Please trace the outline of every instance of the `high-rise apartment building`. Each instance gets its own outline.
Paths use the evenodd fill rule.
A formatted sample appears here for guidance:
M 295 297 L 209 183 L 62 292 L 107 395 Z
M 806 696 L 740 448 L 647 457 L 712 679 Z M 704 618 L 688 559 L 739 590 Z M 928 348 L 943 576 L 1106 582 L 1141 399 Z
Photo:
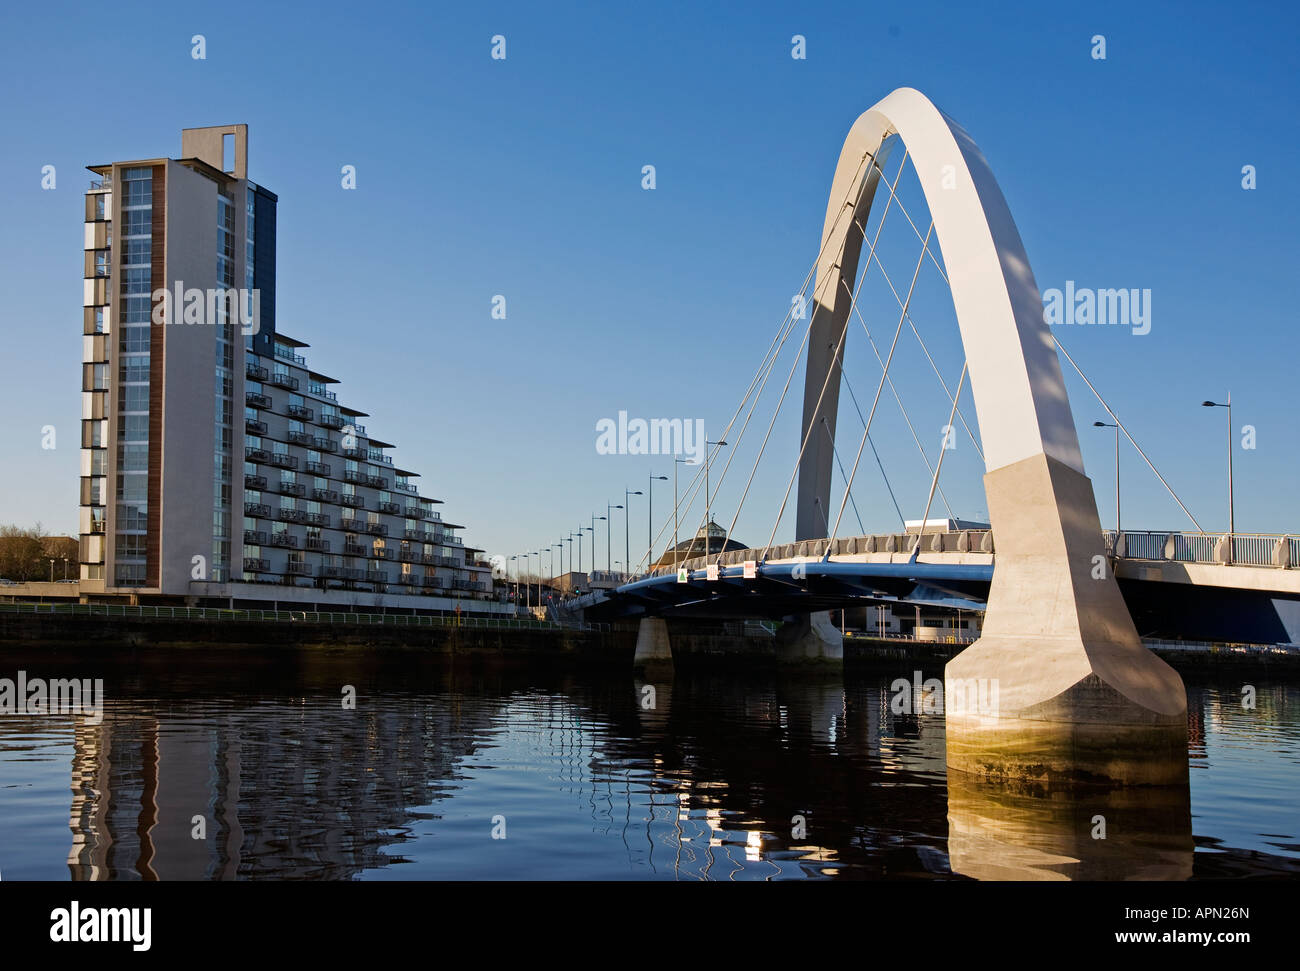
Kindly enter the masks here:
M 81 466 L 81 592 L 84 598 L 128 596 L 141 603 L 280 603 L 493 611 L 491 574 L 434 507 L 442 501 L 419 495 L 416 473 L 394 465 L 390 445 L 367 432 L 363 412 L 340 403 L 333 378 L 312 370 L 300 351 L 308 345 L 276 330 L 276 195 L 247 178 L 247 125 L 184 129 L 180 159 L 156 158 L 89 166 L 95 176 L 86 197 Z

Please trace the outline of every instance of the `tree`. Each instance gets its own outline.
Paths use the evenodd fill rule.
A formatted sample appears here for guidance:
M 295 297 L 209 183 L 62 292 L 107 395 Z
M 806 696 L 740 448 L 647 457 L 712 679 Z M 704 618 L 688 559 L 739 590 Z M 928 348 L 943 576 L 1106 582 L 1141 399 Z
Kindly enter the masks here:
M 43 548 L 41 537 L 42 527 L 37 523 L 34 527 L 26 528 L 10 525 L 0 526 L 0 578 L 8 579 L 20 582 L 39 579 L 43 576 L 41 572 Z

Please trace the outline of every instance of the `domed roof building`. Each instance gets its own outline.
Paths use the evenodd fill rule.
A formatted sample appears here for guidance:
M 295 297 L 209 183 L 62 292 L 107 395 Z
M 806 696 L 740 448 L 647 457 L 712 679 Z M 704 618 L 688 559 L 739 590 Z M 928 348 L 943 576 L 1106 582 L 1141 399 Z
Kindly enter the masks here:
M 747 544 L 728 538 L 727 531 L 711 520 L 707 525 L 699 530 L 693 538 L 669 547 L 653 565 L 651 569 L 673 568 L 675 564 L 690 558 L 703 556 L 707 553 L 711 556 L 723 552 L 747 548 Z

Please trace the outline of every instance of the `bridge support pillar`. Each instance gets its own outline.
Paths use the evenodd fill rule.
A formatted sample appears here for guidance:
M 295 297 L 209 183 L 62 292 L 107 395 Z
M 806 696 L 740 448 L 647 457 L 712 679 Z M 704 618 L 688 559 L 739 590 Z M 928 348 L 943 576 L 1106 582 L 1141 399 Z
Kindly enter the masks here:
M 997 560 L 981 639 L 945 666 L 945 711 L 948 767 L 991 780 L 1017 784 L 1090 783 L 1113 785 L 1186 785 L 1187 775 L 1186 696 L 1180 676 L 1141 643 L 1106 554 L 1091 484 L 1085 475 L 1042 453 L 990 472 L 984 477 L 990 517 L 996 525 Z
M 843 635 L 833 624 L 829 612 L 823 611 L 801 616 L 794 621 L 783 625 L 777 632 L 775 645 L 778 661 L 788 664 L 802 664 L 835 668 L 843 666 Z
M 664 618 L 649 617 L 640 619 L 634 657 L 634 669 L 642 669 L 672 667 L 673 661 L 667 622 Z

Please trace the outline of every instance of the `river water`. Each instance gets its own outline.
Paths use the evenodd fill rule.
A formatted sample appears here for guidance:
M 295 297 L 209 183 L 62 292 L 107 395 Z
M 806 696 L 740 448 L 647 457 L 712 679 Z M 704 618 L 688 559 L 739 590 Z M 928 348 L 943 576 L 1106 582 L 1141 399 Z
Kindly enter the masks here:
M 103 714 L 0 714 L 0 875 L 1 879 L 648 879 L 677 880 L 1045 878 L 1158 879 L 1300 875 L 1300 686 L 1242 673 L 1184 674 L 1189 696 L 1189 784 L 1183 789 L 1086 794 L 983 789 L 946 773 L 942 714 L 895 714 L 890 683 L 912 671 L 853 670 L 831 681 L 717 671 L 646 683 L 621 670 L 557 674 L 501 663 L 458 664 L 397 658 L 299 655 L 251 663 L 243 653 L 221 660 L 139 660 L 96 671 L 77 663 L 46 671 L 37 659 L 24 662 L 26 676 L 104 678 Z M 1242 705 L 1245 683 L 1254 687 L 1254 707 Z

